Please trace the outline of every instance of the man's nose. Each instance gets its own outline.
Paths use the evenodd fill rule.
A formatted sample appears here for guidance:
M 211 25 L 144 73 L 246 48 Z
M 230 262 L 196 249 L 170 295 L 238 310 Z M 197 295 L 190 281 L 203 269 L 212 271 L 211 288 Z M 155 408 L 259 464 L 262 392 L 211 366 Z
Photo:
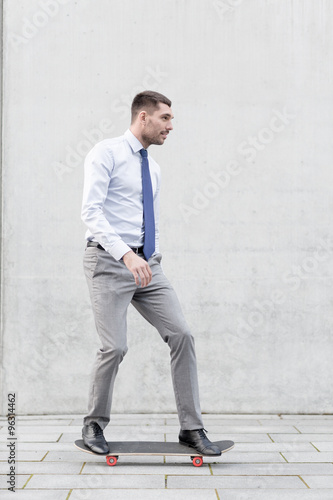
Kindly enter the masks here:
M 168 121 L 167 130 L 173 130 L 173 126 L 171 120 L 169 123 Z

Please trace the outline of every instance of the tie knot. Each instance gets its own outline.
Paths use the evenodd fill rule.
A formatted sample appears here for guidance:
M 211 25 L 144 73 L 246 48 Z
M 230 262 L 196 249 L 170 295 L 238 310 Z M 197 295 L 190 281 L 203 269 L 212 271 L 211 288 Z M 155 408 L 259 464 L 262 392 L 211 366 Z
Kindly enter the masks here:
M 143 158 L 147 158 L 148 154 L 147 150 L 143 148 L 143 149 L 140 150 L 140 153 Z

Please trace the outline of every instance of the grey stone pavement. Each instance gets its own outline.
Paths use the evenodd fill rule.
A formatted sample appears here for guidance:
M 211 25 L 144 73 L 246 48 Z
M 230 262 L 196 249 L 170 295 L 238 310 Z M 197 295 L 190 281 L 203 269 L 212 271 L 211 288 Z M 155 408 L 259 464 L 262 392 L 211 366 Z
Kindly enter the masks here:
M 214 459 L 205 458 L 203 467 L 194 467 L 188 457 L 120 457 L 116 466 L 111 467 L 106 464 L 105 458 L 81 452 L 74 447 L 73 442 L 81 437 L 82 415 L 16 416 L 15 430 L 16 440 L 9 439 L 7 418 L 0 418 L 0 499 L 65 500 L 107 499 L 118 500 L 168 500 L 250 500 L 254 499 L 277 500 L 296 500 L 300 499 L 333 500 L 333 416 L 303 415 L 223 415 L 209 414 L 204 416 L 205 427 L 211 440 L 231 439 L 235 441 L 235 448 L 222 456 Z M 179 429 L 177 416 L 172 414 L 154 414 L 126 415 L 114 414 L 106 431 L 107 440 L 133 440 L 176 441 Z M 15 493 L 8 491 L 10 443 L 15 441 L 12 452 L 15 456 Z

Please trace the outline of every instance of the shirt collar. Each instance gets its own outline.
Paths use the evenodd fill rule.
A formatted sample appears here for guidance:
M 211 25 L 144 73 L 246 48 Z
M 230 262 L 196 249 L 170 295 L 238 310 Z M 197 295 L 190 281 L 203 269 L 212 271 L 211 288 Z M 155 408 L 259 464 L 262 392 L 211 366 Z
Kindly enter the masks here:
M 129 144 L 130 144 L 131 148 L 135 154 L 144 148 L 140 142 L 130 130 L 129 128 L 125 133 L 124 135 Z

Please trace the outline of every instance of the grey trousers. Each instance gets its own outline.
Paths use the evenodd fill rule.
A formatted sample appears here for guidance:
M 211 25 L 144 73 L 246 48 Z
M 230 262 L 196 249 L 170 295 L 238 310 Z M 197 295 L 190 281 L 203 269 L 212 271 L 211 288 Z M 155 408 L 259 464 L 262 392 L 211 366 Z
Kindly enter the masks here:
M 155 327 L 170 349 L 172 379 L 181 430 L 190 430 L 203 428 L 199 399 L 196 359 L 193 337 L 185 320 L 176 294 L 163 272 L 160 264 L 161 254 L 154 255 L 148 261 L 152 271 L 152 279 L 148 286 L 142 288 L 137 286 L 133 276 L 122 260 L 118 261 L 105 251 L 94 247 L 89 247 L 85 249 L 84 262 L 84 269 L 88 285 L 97 331 L 102 345 L 97 353 L 91 379 L 87 415 L 84 419 L 84 425 L 95 420 L 103 430 L 109 422 L 111 409 L 113 389 L 119 366 L 127 351 L 127 310 L 130 302 L 147 321 Z

